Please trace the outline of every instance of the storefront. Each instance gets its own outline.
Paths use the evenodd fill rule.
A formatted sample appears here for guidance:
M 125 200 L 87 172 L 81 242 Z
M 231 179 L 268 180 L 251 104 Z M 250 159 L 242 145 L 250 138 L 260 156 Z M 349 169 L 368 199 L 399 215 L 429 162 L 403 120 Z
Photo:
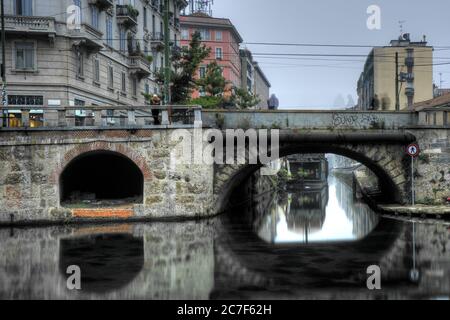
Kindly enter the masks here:
M 8 127 L 23 127 L 22 110 L 24 108 L 36 107 L 36 109 L 31 109 L 29 116 L 29 127 L 34 128 L 43 126 L 44 120 L 43 116 L 44 116 L 42 109 L 38 108 L 44 106 L 44 100 L 43 96 L 35 96 L 13 95 L 8 95 L 8 108 L 18 108 L 16 109 L 9 109 L 6 114 L 7 124 Z

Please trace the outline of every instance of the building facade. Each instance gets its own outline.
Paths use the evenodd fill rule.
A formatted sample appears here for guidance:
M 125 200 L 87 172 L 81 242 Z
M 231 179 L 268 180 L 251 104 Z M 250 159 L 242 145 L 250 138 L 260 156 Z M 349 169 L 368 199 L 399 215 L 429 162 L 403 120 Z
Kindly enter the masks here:
M 399 110 L 411 110 L 414 104 L 419 102 L 428 100 L 433 98 L 433 48 L 427 45 L 425 39 L 420 42 L 412 42 L 408 34 L 405 35 L 399 39 L 391 41 L 391 45 L 386 47 L 377 47 L 372 50 L 367 59 L 362 73 L 358 82 L 358 109 L 363 110 L 396 110 L 396 102 L 397 98 L 396 91 L 396 55 L 398 52 L 398 78 L 399 100 Z
M 268 109 L 268 103 L 270 92 L 271 85 L 264 73 L 257 62 L 253 58 L 252 53 L 247 49 L 240 49 L 241 65 L 241 88 L 246 90 L 258 96 L 260 100 L 259 104 L 254 108 L 262 110 Z
M 266 76 L 262 70 L 257 62 L 255 61 L 253 65 L 254 65 L 255 75 L 255 94 L 259 96 L 260 100 L 259 104 L 256 107 L 257 109 L 264 110 L 268 109 L 268 101 L 270 97 L 270 91 L 271 85 Z
M 181 16 L 181 46 L 185 47 L 189 46 L 193 34 L 198 31 L 201 35 L 203 44 L 211 49 L 210 55 L 200 65 L 197 77 L 202 78 L 206 73 L 208 64 L 215 61 L 222 67 L 224 78 L 237 87 L 241 87 L 241 62 L 240 58 L 239 47 L 243 40 L 235 27 L 229 19 L 211 17 L 203 13 L 195 13 L 188 16 Z M 205 95 L 205 92 L 194 91 L 192 97 L 195 98 Z
M 164 65 L 163 50 L 164 27 L 163 20 L 164 0 L 5 0 L 6 47 L 6 67 L 8 106 L 36 106 L 34 125 L 39 125 L 39 107 L 90 105 L 142 105 L 146 103 L 143 93 L 160 93 L 160 88 L 155 79 L 155 73 Z M 179 14 L 188 3 L 184 0 L 170 0 L 170 35 L 173 44 L 179 44 L 180 34 Z M 13 112 L 9 117 L 14 118 Z

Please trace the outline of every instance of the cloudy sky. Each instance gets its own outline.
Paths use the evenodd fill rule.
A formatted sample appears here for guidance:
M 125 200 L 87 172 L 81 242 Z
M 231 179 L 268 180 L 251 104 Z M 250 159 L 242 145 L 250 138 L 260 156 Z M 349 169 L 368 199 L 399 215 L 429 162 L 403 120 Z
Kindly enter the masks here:
M 390 40 L 398 37 L 400 33 L 399 21 L 404 21 L 404 31 L 411 34 L 412 40 L 419 41 L 425 34 L 430 45 L 450 48 L 450 20 L 447 15 L 450 10 L 450 0 L 411 1 L 407 0 L 287 0 L 214 0 L 213 16 L 230 18 L 236 26 L 247 44 L 245 44 L 254 54 L 272 84 L 272 90 L 280 99 L 281 105 L 285 108 L 330 108 L 336 105 L 337 100 L 346 104 L 350 94 L 356 102 L 356 84 L 363 67 L 365 57 L 316 57 L 280 56 L 280 54 L 338 54 L 367 55 L 371 48 L 302 47 L 286 46 L 269 46 L 249 44 L 259 42 L 362 45 L 375 46 L 389 45 Z M 378 5 L 381 10 L 381 30 L 368 30 L 367 25 L 367 8 L 371 5 Z M 434 66 L 435 83 L 440 83 L 440 72 L 445 86 L 450 87 L 450 65 Z M 442 48 L 435 51 L 435 63 L 450 62 L 450 49 Z

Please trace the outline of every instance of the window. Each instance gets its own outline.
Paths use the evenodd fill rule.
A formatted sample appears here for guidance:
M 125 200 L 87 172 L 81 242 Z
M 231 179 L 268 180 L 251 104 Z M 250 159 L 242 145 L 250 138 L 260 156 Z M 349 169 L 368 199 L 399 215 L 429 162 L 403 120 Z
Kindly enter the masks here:
M 83 19 L 82 14 L 82 9 L 83 11 L 82 7 L 81 0 L 73 0 L 74 5 L 78 7 L 80 11 L 79 10 L 80 14 L 79 19 L 79 23 L 82 23 L 83 20 L 82 17 Z
M 216 47 L 215 52 L 216 59 L 221 60 L 223 59 L 223 53 L 222 48 L 217 48 Z
M 94 82 L 99 83 L 100 83 L 100 62 L 98 58 L 94 58 L 93 63 L 93 68 L 94 68 L 93 72 L 94 78 Z
M 222 41 L 222 31 L 216 31 L 216 41 Z
M 32 0 L 15 0 L 14 2 L 15 10 L 15 14 L 21 16 L 32 16 L 33 14 L 33 4 Z
M 126 30 L 124 27 L 120 27 L 119 32 L 120 50 L 123 53 L 125 53 L 127 47 Z
M 206 76 L 206 68 L 205 66 L 201 66 L 200 68 L 199 66 L 199 74 L 200 78 L 205 78 Z
M 113 90 L 114 88 L 114 73 L 113 66 L 109 65 L 108 68 L 108 88 Z
M 137 88 L 138 86 L 137 79 L 136 77 L 132 77 L 131 81 L 132 83 L 132 95 L 133 97 L 137 97 Z
M 84 57 L 82 52 L 78 50 L 75 52 L 76 56 L 76 69 L 77 67 L 76 74 L 77 72 L 77 77 L 83 77 L 84 75 Z
M 91 22 L 92 26 L 96 29 L 99 29 L 99 11 L 98 7 L 93 5 L 92 7 L 91 5 L 91 16 L 92 20 Z
M 189 30 L 187 29 L 182 29 L 181 34 L 181 39 L 184 40 L 189 40 Z
M 126 74 L 127 73 L 123 72 L 121 74 L 121 88 L 122 94 L 125 94 L 126 92 Z
M 35 70 L 35 46 L 34 42 L 15 42 L 15 66 L 17 70 Z
M 106 23 L 106 35 L 107 45 L 111 47 L 113 47 L 113 26 L 112 17 L 108 15 L 107 14 Z
M 210 38 L 210 31 L 206 29 L 200 29 L 199 32 L 201 36 L 201 39 L 204 40 L 210 40 L 211 36 Z
M 146 30 L 148 26 L 147 15 L 147 9 L 148 8 L 144 7 L 143 12 L 143 17 L 144 27 Z

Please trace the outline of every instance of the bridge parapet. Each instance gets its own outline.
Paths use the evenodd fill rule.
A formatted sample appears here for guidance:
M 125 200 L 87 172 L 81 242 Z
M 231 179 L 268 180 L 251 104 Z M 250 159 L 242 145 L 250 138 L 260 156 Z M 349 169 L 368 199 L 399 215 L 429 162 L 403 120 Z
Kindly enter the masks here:
M 203 121 L 205 126 L 224 128 L 222 129 L 249 128 L 274 129 L 300 129 L 341 130 L 365 130 L 369 129 L 384 130 L 394 130 L 407 127 L 416 126 L 418 117 L 416 112 L 382 112 L 340 111 L 314 110 L 316 111 L 304 110 L 284 110 L 272 111 L 250 110 L 252 111 L 234 110 L 227 111 L 221 110 L 205 110 L 203 113 Z
M 202 109 L 198 106 L 80 106 L 58 107 L 16 106 L 14 107 L 6 107 L 1 108 L 2 112 L 0 127 L 3 130 L 18 130 L 29 129 L 48 130 L 65 128 L 69 130 L 86 129 L 129 129 L 138 128 L 142 129 L 147 127 L 153 129 L 193 128 L 196 123 L 200 123 L 202 118 Z M 152 114 L 152 110 L 159 110 L 158 115 Z M 159 123 L 155 121 L 155 117 L 159 117 Z

